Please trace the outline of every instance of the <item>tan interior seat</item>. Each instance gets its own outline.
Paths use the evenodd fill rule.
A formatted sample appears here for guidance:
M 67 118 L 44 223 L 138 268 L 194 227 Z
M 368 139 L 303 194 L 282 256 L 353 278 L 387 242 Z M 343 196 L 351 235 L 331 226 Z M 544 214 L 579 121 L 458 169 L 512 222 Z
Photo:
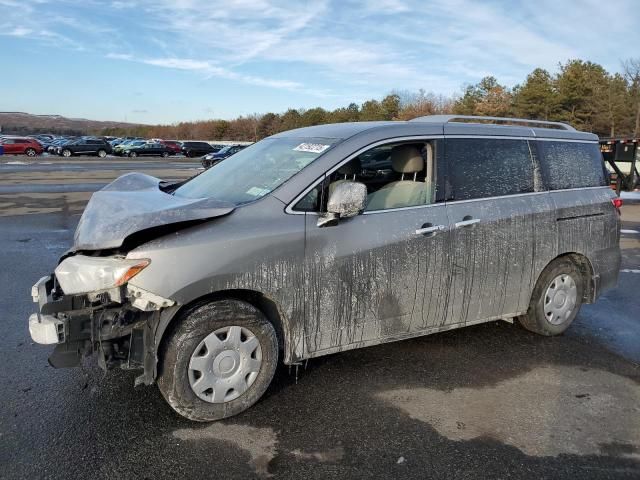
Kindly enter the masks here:
M 392 170 L 402 174 L 401 180 L 389 183 L 380 189 L 368 195 L 366 210 L 370 211 L 421 205 L 426 204 L 428 195 L 427 184 L 421 181 L 416 181 L 417 173 L 424 169 L 424 160 L 419 150 L 413 145 L 400 145 L 393 148 L 391 154 Z

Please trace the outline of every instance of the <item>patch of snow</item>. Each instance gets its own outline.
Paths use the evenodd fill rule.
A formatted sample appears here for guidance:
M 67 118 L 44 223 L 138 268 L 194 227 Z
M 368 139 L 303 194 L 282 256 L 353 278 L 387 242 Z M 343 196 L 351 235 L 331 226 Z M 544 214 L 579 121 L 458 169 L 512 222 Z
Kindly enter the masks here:
M 630 192 L 623 191 L 620 195 L 620 198 L 624 199 L 635 200 L 640 200 L 640 191 L 636 191 Z

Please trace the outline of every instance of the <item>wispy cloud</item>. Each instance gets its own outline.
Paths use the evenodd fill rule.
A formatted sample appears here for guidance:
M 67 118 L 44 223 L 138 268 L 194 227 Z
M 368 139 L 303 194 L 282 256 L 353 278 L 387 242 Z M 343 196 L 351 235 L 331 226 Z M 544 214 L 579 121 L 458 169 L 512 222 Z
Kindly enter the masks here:
M 130 54 L 108 53 L 106 57 L 112 59 L 130 61 L 163 68 L 190 71 L 206 74 L 206 78 L 217 77 L 235 80 L 245 83 L 260 86 L 293 90 L 304 90 L 303 85 L 293 81 L 273 79 L 241 74 L 225 68 L 216 65 L 208 61 L 185 58 L 142 58 L 136 57 Z M 323 95 L 323 92 L 313 92 L 314 94 Z
M 535 67 L 541 66 L 553 70 L 561 62 L 577 57 L 599 61 L 609 68 L 615 68 L 621 58 L 638 54 L 631 47 L 640 43 L 640 35 L 629 12 L 637 11 L 637 0 L 610 0 L 605 4 L 598 0 L 518 2 L 490 0 L 481 3 L 474 0 L 299 0 L 147 0 L 102 2 L 27 0 L 0 0 L 7 14 L 0 17 L 0 34 L 59 47 L 80 49 L 118 61 L 135 62 L 153 67 L 191 72 L 201 78 L 222 78 L 253 86 L 283 90 L 316 96 L 379 96 L 394 88 L 411 89 L 424 88 L 444 93 L 456 91 L 462 83 L 478 81 L 483 75 L 496 74 L 503 83 L 514 84 Z M 617 35 L 610 35 L 604 25 L 616 25 Z

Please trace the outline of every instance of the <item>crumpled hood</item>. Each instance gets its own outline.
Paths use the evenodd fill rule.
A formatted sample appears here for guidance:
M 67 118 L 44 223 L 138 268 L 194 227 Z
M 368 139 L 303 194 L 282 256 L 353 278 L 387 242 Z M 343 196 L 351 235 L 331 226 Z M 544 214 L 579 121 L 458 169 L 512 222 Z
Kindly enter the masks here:
M 159 187 L 160 179 L 141 173 L 130 173 L 122 176 L 93 194 L 83 213 L 75 233 L 73 251 L 119 248 L 126 238 L 132 234 L 148 229 L 177 223 L 208 219 L 228 214 L 234 210 L 235 206 L 208 198 L 193 199 L 176 196 L 163 192 Z

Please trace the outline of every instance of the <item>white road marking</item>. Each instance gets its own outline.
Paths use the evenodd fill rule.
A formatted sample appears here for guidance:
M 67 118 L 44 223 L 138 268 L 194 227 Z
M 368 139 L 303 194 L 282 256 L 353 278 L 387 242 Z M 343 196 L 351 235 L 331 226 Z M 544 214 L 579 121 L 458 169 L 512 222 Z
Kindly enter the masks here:
M 640 269 L 623 269 L 622 268 L 621 273 L 640 273 Z
M 636 234 L 640 233 L 640 231 L 628 229 L 621 229 L 620 231 L 621 233 L 630 234 Z

